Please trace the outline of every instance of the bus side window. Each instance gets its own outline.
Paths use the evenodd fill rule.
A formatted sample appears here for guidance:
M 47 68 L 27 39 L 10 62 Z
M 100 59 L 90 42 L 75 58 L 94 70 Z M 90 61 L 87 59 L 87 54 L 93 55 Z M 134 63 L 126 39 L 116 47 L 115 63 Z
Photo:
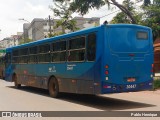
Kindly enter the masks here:
M 87 60 L 90 61 L 94 61 L 96 57 L 96 33 L 93 33 L 88 35 L 87 49 Z
M 53 49 L 52 54 L 52 62 L 62 62 L 66 61 L 66 41 L 64 40 L 62 41 L 56 42 L 52 44 Z
M 38 55 L 39 53 L 38 58 L 38 62 L 50 62 L 50 44 L 44 44 L 46 45 L 41 45 L 40 44 L 39 49 L 38 52 L 39 50 Z
M 85 59 L 85 45 L 86 37 L 84 36 L 80 36 L 82 37 L 73 38 L 69 40 L 68 55 L 68 61 L 76 61 L 74 62 L 84 61 Z
M 37 63 L 38 62 L 37 55 L 37 46 L 35 46 L 30 48 L 29 49 L 29 63 Z
M 19 50 L 20 56 L 19 54 L 20 63 L 28 63 L 28 48 L 23 48 L 25 49 L 21 49 Z
M 5 60 L 5 66 L 6 68 L 9 64 L 10 66 L 11 60 L 11 53 L 6 53 Z

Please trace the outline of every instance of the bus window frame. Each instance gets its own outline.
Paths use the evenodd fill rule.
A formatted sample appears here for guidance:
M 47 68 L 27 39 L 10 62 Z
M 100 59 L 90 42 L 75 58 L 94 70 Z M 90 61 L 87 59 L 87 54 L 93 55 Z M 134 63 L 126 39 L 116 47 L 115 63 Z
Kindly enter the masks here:
M 18 64 L 28 64 L 29 60 L 29 56 L 28 58 L 29 54 L 29 47 L 26 47 L 18 49 L 19 51 L 19 56 L 17 56 L 21 59 L 20 60 Z M 27 49 L 27 54 L 25 56 L 24 54 L 22 55 L 20 51 L 23 49 Z M 26 57 L 27 58 L 27 62 L 21 62 L 22 57 Z
M 51 52 L 50 56 L 51 60 L 51 63 L 66 63 L 67 62 L 67 39 L 57 39 L 59 40 L 55 40 L 55 41 L 51 43 Z M 55 43 L 62 42 L 65 41 L 66 45 L 65 44 L 66 48 L 66 49 L 61 51 L 53 51 L 53 44 Z M 65 52 L 66 56 L 65 57 L 65 61 L 53 61 L 53 59 L 52 58 L 54 53 L 63 53 L 61 52 Z
M 46 63 L 51 63 L 51 52 L 52 48 L 51 47 L 51 43 L 47 43 L 43 44 L 37 45 L 37 55 L 38 55 L 37 59 L 37 63 L 43 63 L 41 64 Z M 49 54 L 49 61 L 47 62 L 41 62 L 40 59 L 39 55 L 46 55 Z M 42 53 L 39 52 L 40 48 L 39 50 L 40 46 L 44 46 L 47 45 L 49 46 L 49 51 L 47 52 L 42 52 L 44 53 L 40 52 Z
M 97 52 L 96 54 L 97 48 L 97 32 L 92 32 L 88 34 L 87 33 L 87 38 L 86 43 L 87 41 L 86 46 L 86 61 L 89 62 L 95 62 L 96 60 Z M 94 60 L 90 61 L 88 59 L 88 40 L 89 42 L 88 36 L 92 34 L 95 34 L 96 38 L 95 36 L 95 56 Z
M 11 60 L 12 54 L 11 53 L 13 52 L 6 52 L 5 59 L 5 68 L 7 68 L 11 63 L 12 65 L 12 58 Z M 8 63 L 8 60 L 8 54 L 10 54 L 10 59 Z
M 38 61 L 38 57 L 37 56 L 38 56 L 37 51 L 38 53 L 38 46 L 36 45 L 34 46 L 28 47 L 29 52 L 28 56 L 29 58 L 28 63 L 31 64 L 35 64 L 36 63 L 37 65 Z M 30 54 L 30 48 L 34 48 L 32 47 L 37 47 L 36 52 L 36 54 Z M 30 61 L 30 56 L 36 56 L 36 60 L 37 61 L 31 62 Z
M 86 39 L 87 41 L 86 37 L 87 39 L 86 35 L 85 33 L 85 35 L 81 35 L 72 37 L 67 40 L 67 61 L 68 63 L 72 63 L 76 62 L 77 63 L 81 63 L 86 61 Z M 76 49 L 69 49 L 69 41 L 72 39 L 80 38 L 83 37 L 85 38 L 85 43 L 84 48 Z M 84 60 L 82 61 L 72 61 L 68 60 L 70 56 L 69 55 L 71 51 L 78 51 L 79 50 L 84 50 L 85 51 L 84 56 Z

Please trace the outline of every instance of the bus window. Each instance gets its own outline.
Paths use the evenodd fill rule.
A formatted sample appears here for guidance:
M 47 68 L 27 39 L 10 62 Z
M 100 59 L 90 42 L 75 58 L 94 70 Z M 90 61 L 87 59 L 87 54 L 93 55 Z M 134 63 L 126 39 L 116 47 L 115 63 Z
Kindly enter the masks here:
M 20 55 L 28 55 L 28 48 L 24 48 L 26 49 L 21 49 L 20 51 Z
M 13 54 L 12 64 L 13 63 L 19 63 L 20 62 L 19 51 L 20 50 L 14 50 L 12 54 Z
M 94 61 L 96 56 L 96 34 L 94 33 L 88 35 L 87 49 L 87 60 L 90 61 Z
M 56 62 L 65 61 L 66 59 L 66 52 L 55 52 L 57 53 L 53 53 L 52 56 L 52 62 Z
M 32 63 L 38 62 L 37 57 L 37 46 L 33 47 L 32 47 L 29 49 L 30 53 L 29 58 L 29 62 Z
M 48 44 L 44 45 L 40 45 L 39 48 L 39 54 L 38 59 L 39 57 L 38 61 L 41 62 L 50 62 L 50 45 Z
M 86 39 L 83 35 L 83 37 L 74 38 L 70 40 L 69 41 L 69 46 L 68 57 L 68 61 L 84 61 L 85 59 L 85 39 Z
M 11 61 L 11 53 L 6 53 L 6 57 L 5 60 L 6 62 L 5 67 L 9 67 L 7 66 L 10 65 Z
M 56 42 L 52 44 L 53 49 L 52 56 L 52 62 L 59 62 L 66 61 L 66 41 L 59 41 L 61 42 Z
M 143 31 L 138 31 L 137 34 L 137 39 L 144 40 L 148 40 L 148 33 Z
M 28 50 L 30 50 L 30 54 L 37 54 L 37 46 L 33 47 L 32 47 Z
M 13 56 L 18 56 L 19 55 L 19 51 L 18 50 L 14 50 L 13 52 Z
M 39 48 L 39 53 L 49 53 L 50 51 L 50 45 L 48 44 L 44 45 L 40 45 Z
M 66 41 L 59 41 L 61 42 L 56 42 L 52 44 L 53 50 L 54 51 L 61 51 L 66 50 Z
M 23 48 L 25 49 L 20 49 L 20 51 L 19 54 L 20 52 L 20 57 L 19 62 L 22 63 L 28 63 L 28 48 Z

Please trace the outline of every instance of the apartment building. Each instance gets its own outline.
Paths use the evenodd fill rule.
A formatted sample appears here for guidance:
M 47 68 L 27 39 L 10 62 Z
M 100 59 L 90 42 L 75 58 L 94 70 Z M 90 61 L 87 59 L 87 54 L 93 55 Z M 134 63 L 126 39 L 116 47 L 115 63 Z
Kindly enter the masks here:
M 0 41 L 0 47 L 3 48 L 7 48 L 11 47 L 16 46 L 19 44 L 19 40 L 21 39 L 22 33 L 20 32 L 18 32 L 17 35 L 13 35 L 9 37 L 5 38 L 4 39 Z
M 24 23 L 23 28 L 23 34 L 24 40 L 31 39 L 33 41 L 39 40 L 48 37 L 48 34 L 51 33 L 53 34 L 56 33 L 62 32 L 62 28 L 61 27 L 57 28 L 53 27 L 56 25 L 56 21 L 58 21 L 58 19 L 51 19 L 50 21 L 46 19 L 36 18 L 29 24 L 30 23 Z M 76 18 L 72 18 L 76 21 L 76 27 L 80 29 L 83 29 L 91 27 L 98 26 L 100 23 L 100 18 L 96 17 L 88 18 L 78 17 L 74 17 Z M 71 32 L 72 31 L 66 30 L 64 31 L 67 33 Z

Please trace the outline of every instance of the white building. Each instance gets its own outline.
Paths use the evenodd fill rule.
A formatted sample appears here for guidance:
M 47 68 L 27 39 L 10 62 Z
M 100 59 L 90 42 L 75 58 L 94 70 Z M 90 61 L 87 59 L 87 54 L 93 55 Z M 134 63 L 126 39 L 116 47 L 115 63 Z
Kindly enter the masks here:
M 11 37 L 5 38 L 4 39 L 0 41 L 0 47 L 3 48 L 7 48 L 11 47 L 16 46 L 19 44 L 19 39 L 21 35 L 12 35 Z

